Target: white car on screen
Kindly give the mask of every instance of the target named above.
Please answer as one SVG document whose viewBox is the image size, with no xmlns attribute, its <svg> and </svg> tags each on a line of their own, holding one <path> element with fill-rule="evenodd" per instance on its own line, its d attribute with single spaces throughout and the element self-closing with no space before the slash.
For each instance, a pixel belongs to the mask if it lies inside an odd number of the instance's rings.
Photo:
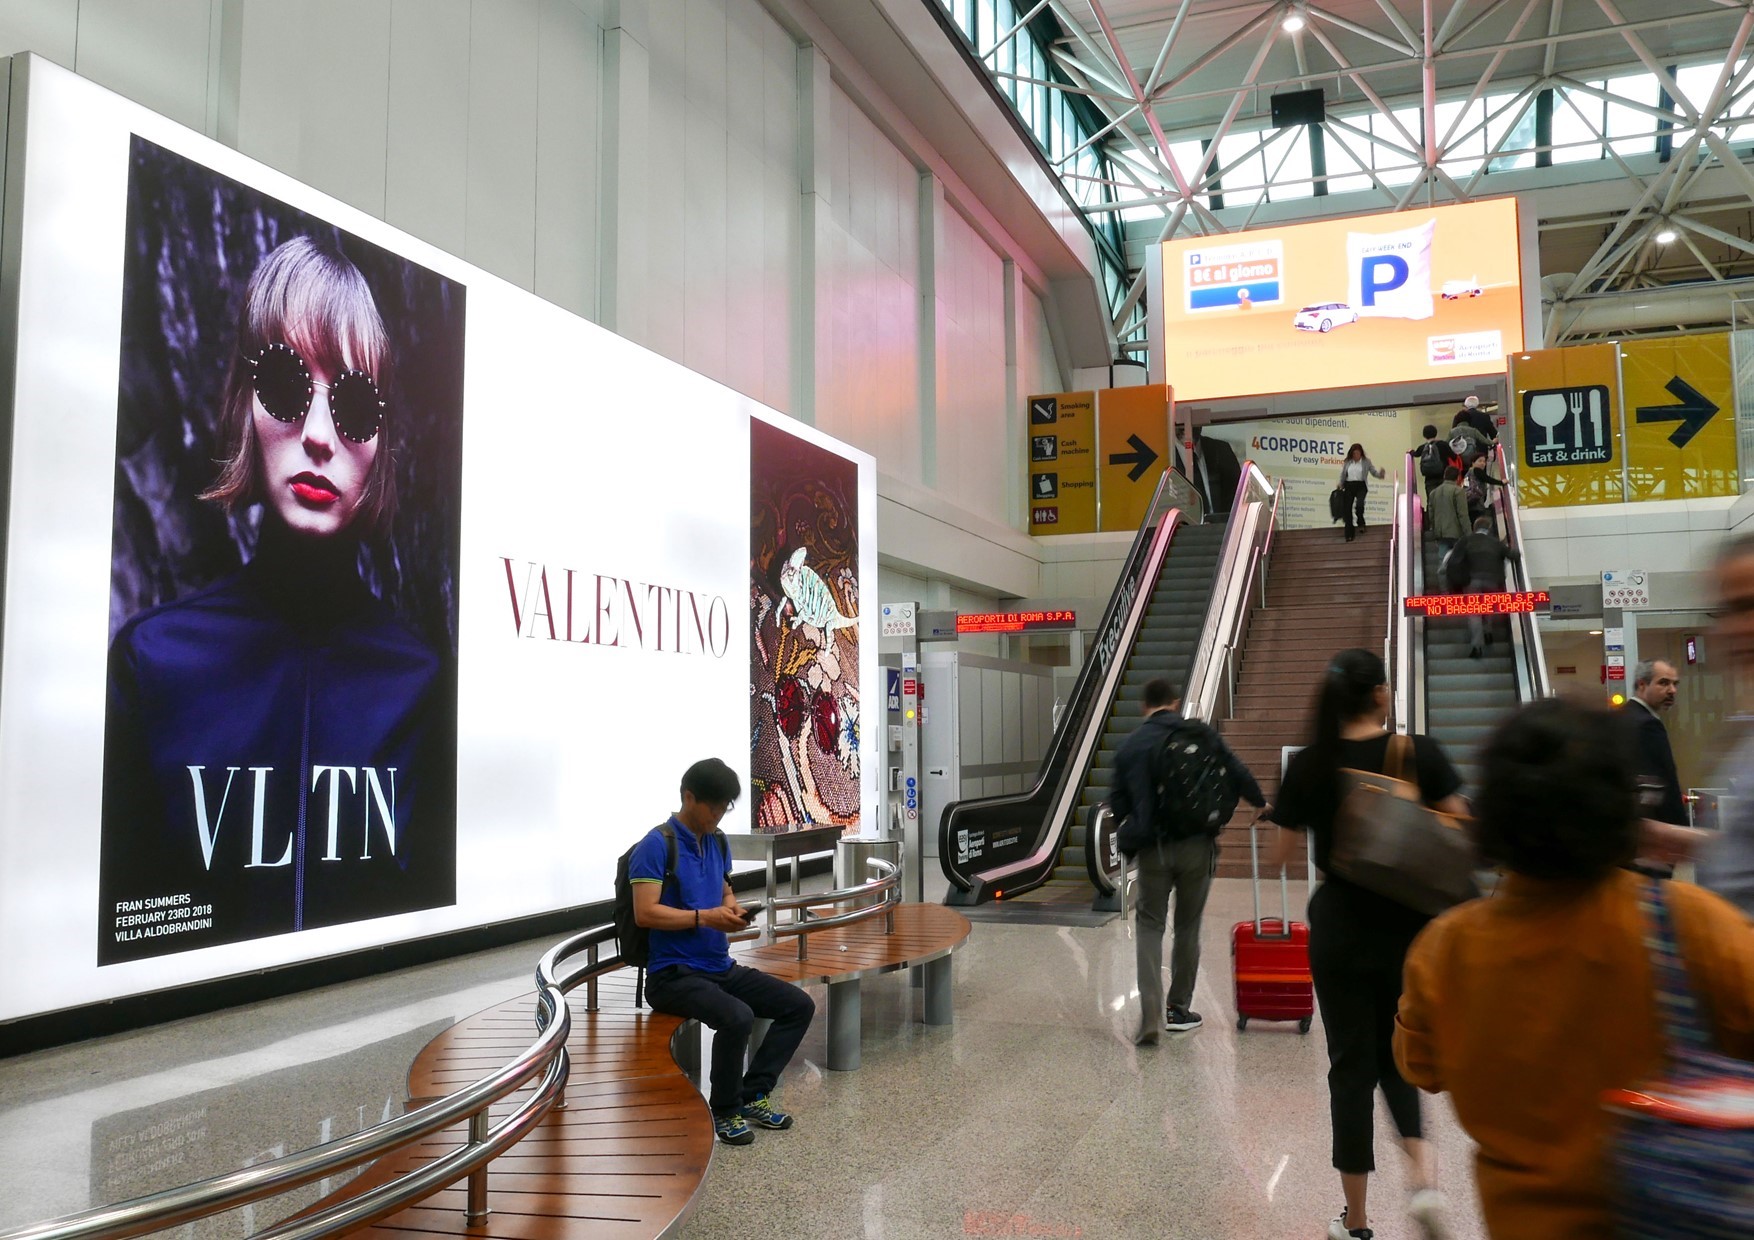
<svg viewBox="0 0 1754 1240">
<path fill-rule="evenodd" d="M 1325 334 L 1338 325 L 1357 323 L 1358 312 L 1345 302 L 1311 304 L 1298 311 L 1294 319 L 1294 327 L 1303 330 L 1318 331 Z"/>
<path fill-rule="evenodd" d="M 1440 296 L 1446 300 L 1454 300 L 1463 297 L 1477 297 L 1483 295 L 1483 289 L 1476 277 L 1467 279 L 1446 281 L 1441 285 Z"/>
</svg>

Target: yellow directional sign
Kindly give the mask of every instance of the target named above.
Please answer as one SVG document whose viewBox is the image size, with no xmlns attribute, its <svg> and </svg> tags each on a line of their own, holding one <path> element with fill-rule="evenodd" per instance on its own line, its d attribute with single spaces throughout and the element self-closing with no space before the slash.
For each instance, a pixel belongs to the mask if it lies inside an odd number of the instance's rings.
<svg viewBox="0 0 1754 1240">
<path fill-rule="evenodd" d="M 1620 347 L 1624 391 L 1628 500 L 1692 498 L 1738 494 L 1737 435 L 1729 335 L 1718 334 L 1627 342 Z"/>
<path fill-rule="evenodd" d="M 1098 393 L 1100 530 L 1107 531 L 1137 530 L 1170 458 L 1169 389 L 1161 384 L 1105 390 Z"/>
<path fill-rule="evenodd" d="M 1029 397 L 1027 414 L 1028 454 L 1029 531 L 1033 534 L 1091 533 L 1097 531 L 1096 458 L 1096 392 L 1037 394 Z"/>
<path fill-rule="evenodd" d="M 1513 353 L 1510 363 L 1510 383 L 1514 396 L 1511 415 L 1515 419 L 1520 503 L 1531 508 L 1615 502 L 1622 501 L 1622 449 L 1619 432 L 1620 401 L 1616 345 L 1606 344 Z"/>
</svg>

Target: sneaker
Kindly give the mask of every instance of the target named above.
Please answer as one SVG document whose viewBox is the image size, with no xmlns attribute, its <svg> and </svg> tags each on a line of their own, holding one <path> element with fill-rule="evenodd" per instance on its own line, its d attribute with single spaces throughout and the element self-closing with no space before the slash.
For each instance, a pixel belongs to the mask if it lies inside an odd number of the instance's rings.
<svg viewBox="0 0 1754 1240">
<path fill-rule="evenodd" d="M 1180 1032 L 1191 1031 L 1200 1028 L 1203 1022 L 1201 1015 L 1188 1009 L 1169 1006 L 1166 1013 L 1166 1027 L 1169 1031 Z"/>
<path fill-rule="evenodd" d="M 1409 1202 L 1408 1213 L 1418 1228 L 1424 1240 L 1446 1240 L 1451 1234 L 1447 1220 L 1447 1199 L 1438 1189 L 1426 1188 L 1414 1193 Z"/>
<path fill-rule="evenodd" d="M 1346 1227 L 1347 1210 L 1343 1208 L 1339 1217 L 1331 1221 L 1328 1227 L 1328 1240 L 1374 1240 L 1374 1231 L 1368 1228 L 1350 1229 Z"/>
<path fill-rule="evenodd" d="M 729 1111 L 714 1114 L 714 1128 L 716 1137 L 720 1142 L 731 1145 L 748 1145 L 754 1141 L 754 1133 L 745 1121 L 743 1114 L 738 1111 Z"/>
<path fill-rule="evenodd" d="M 743 1105 L 739 1113 L 741 1118 L 758 1127 L 770 1130 L 785 1130 L 792 1126 L 793 1118 L 790 1114 L 774 1109 L 768 1094 L 762 1093 Z"/>
</svg>

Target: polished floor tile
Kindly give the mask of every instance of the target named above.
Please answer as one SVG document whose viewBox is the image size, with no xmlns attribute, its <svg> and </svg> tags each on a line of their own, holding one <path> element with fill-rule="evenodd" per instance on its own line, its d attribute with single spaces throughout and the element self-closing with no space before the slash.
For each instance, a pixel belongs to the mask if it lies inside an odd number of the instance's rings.
<svg viewBox="0 0 1754 1240">
<path fill-rule="evenodd" d="M 1209 905 L 1196 1005 L 1207 1026 L 1146 1049 L 1130 1045 L 1138 1018 L 1130 919 L 1092 928 L 979 924 L 954 961 L 955 1025 L 919 1024 L 921 992 L 898 974 L 865 983 L 863 1065 L 856 1073 L 828 1072 L 823 1020 L 810 1031 L 779 1089 L 780 1103 L 798 1117 L 793 1131 L 761 1134 L 750 1148 L 720 1147 L 694 1212 L 677 1233 L 691 1240 L 782 1228 L 787 1234 L 903 1239 L 970 1236 L 1316 1238 L 1339 1207 L 1338 1179 L 1329 1167 L 1325 1056 L 1319 1023 L 1306 1037 L 1287 1024 L 1236 1030 L 1229 989 L 1228 926 L 1249 914 L 1248 884 L 1219 881 Z M 538 942 L 0 1062 L 0 1164 L 13 1174 L 0 1207 L 0 1229 L 181 1183 L 354 1132 L 402 1104 L 406 1066 L 422 1044 L 453 1020 L 528 988 L 535 959 L 550 944 Z M 1440 1150 L 1458 1240 L 1481 1238 L 1466 1141 L 1444 1100 L 1428 1100 L 1427 1125 Z M 1387 1240 L 1415 1236 L 1400 1210 L 1407 1190 L 1385 1111 L 1378 1119 L 1377 1234 Z M 196 1240 L 247 1235 L 316 1196 L 316 1191 L 212 1221 L 185 1234 Z"/>
</svg>

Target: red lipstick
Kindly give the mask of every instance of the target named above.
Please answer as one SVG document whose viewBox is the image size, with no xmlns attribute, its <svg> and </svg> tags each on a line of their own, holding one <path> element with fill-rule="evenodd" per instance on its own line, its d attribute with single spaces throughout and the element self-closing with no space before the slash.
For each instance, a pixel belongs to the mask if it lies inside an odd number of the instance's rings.
<svg viewBox="0 0 1754 1240">
<path fill-rule="evenodd" d="M 325 506 L 333 503 L 340 498 L 340 493 L 333 483 L 321 475 L 306 472 L 295 476 L 290 483 L 291 489 L 301 502 L 316 506 Z"/>
</svg>

